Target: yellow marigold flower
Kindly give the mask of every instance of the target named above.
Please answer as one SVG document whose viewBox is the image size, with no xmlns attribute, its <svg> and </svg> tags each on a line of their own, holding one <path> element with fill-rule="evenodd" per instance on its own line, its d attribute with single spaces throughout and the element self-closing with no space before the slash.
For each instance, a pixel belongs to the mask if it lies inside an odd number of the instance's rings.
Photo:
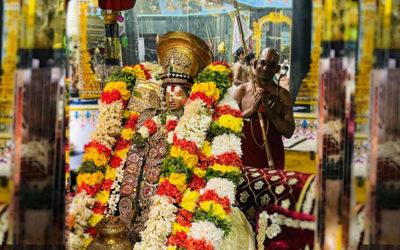
<svg viewBox="0 0 400 250">
<path fill-rule="evenodd" d="M 123 114 L 123 116 L 126 120 L 127 119 L 130 117 L 130 111 L 129 110 L 125 110 Z"/>
<path fill-rule="evenodd" d="M 92 174 L 86 173 L 82 174 L 78 174 L 77 179 L 77 185 L 80 186 L 84 183 L 87 183 L 88 185 L 91 175 Z"/>
<path fill-rule="evenodd" d="M 208 69 L 212 71 L 225 72 L 230 73 L 231 71 L 230 69 L 223 65 L 219 64 L 220 65 L 210 65 L 205 69 Z"/>
<path fill-rule="evenodd" d="M 114 181 L 116 178 L 116 169 L 109 166 L 106 167 L 106 172 L 105 179 Z"/>
<path fill-rule="evenodd" d="M 182 192 L 186 189 L 186 175 L 181 173 L 173 173 L 166 179 L 168 179 L 170 183 L 174 185 Z"/>
<path fill-rule="evenodd" d="M 107 84 L 103 90 L 103 91 L 107 91 L 112 92 L 113 90 L 117 90 L 120 92 L 121 96 L 124 100 L 128 100 L 130 97 L 130 91 L 128 90 L 127 89 L 126 83 L 122 82 L 111 82 Z"/>
<path fill-rule="evenodd" d="M 218 203 L 214 201 L 205 201 L 200 204 L 200 208 L 208 212 L 208 211 L 212 211 L 212 213 L 220 218 L 224 219 L 228 219 L 227 216 L 227 215 L 221 204 Z"/>
<path fill-rule="evenodd" d="M 186 233 L 189 233 L 190 231 L 189 227 L 186 227 L 179 224 L 175 222 L 173 224 L 172 234 L 176 234 L 177 232 L 182 231 Z"/>
<path fill-rule="evenodd" d="M 128 66 L 123 68 L 122 71 L 124 71 L 136 76 L 137 78 L 146 79 L 146 77 L 145 72 L 141 69 L 140 65 L 135 65 L 134 67 Z"/>
<path fill-rule="evenodd" d="M 65 162 L 69 164 L 70 162 L 70 153 L 71 152 L 67 151 L 65 153 Z"/>
<path fill-rule="evenodd" d="M 166 179 L 165 177 L 160 177 L 158 184 L 159 185 L 163 183 Z"/>
<path fill-rule="evenodd" d="M 126 158 L 127 155 L 129 150 L 129 147 L 121 150 L 118 150 L 116 153 L 118 157 L 122 159 Z"/>
<path fill-rule="evenodd" d="M 96 166 L 100 167 L 101 166 L 105 166 L 107 163 L 109 159 L 103 154 L 99 154 L 96 148 L 90 148 L 88 149 L 87 149 L 84 155 L 83 160 L 84 161 L 92 160 Z"/>
<path fill-rule="evenodd" d="M 167 250 L 175 250 L 178 248 L 175 246 L 169 246 L 168 245 Z"/>
<path fill-rule="evenodd" d="M 70 176 L 69 172 L 66 172 L 65 175 L 66 182 L 67 182 Z"/>
<path fill-rule="evenodd" d="M 229 115 L 223 115 L 221 116 L 220 116 L 217 122 L 218 125 L 228 128 L 235 132 L 238 132 L 242 130 L 243 126 L 243 119 L 234 117 L 235 116 Z"/>
<path fill-rule="evenodd" d="M 212 166 L 212 170 L 213 169 L 217 171 L 220 171 L 224 173 L 228 172 L 229 173 L 234 172 L 238 174 L 242 173 L 241 172 L 240 168 L 235 166 L 229 166 L 217 164 L 215 164 Z"/>
<path fill-rule="evenodd" d="M 180 204 L 181 207 L 191 212 L 193 212 L 196 207 L 197 202 L 198 202 L 200 197 L 200 193 L 196 191 L 190 191 L 190 189 L 187 189 L 184 194 L 183 197 L 182 201 Z"/>
<path fill-rule="evenodd" d="M 106 204 L 108 201 L 110 194 L 108 191 L 104 190 L 103 190 L 99 192 L 98 192 L 95 197 L 100 203 Z"/>
<path fill-rule="evenodd" d="M 198 161 L 198 156 L 194 154 L 193 155 L 188 152 L 187 150 L 183 150 L 178 146 L 173 146 L 170 151 L 170 155 L 174 157 L 182 157 L 184 162 L 185 163 L 187 168 L 191 169 L 197 165 Z"/>
<path fill-rule="evenodd" d="M 91 175 L 91 179 L 93 180 L 90 182 L 94 184 L 88 184 L 90 185 L 101 184 L 104 178 L 104 176 L 102 172 L 100 171 L 98 171 L 96 172 Z"/>
<path fill-rule="evenodd" d="M 135 132 L 135 131 L 129 128 L 124 128 L 123 130 L 122 128 L 121 135 L 125 140 L 130 141 L 132 137 Z"/>
<path fill-rule="evenodd" d="M 93 238 L 91 237 L 84 239 L 84 249 L 87 249 L 88 245 L 93 241 Z"/>
<path fill-rule="evenodd" d="M 211 155 L 211 147 L 210 142 L 206 141 L 205 141 L 203 145 L 203 147 L 201 151 L 206 157 L 210 157 Z"/>
<path fill-rule="evenodd" d="M 132 115 L 134 115 L 138 116 L 139 114 L 138 112 L 131 110 L 125 110 L 123 116 L 126 120 L 127 119 Z"/>
<path fill-rule="evenodd" d="M 218 89 L 216 88 L 216 84 L 213 82 L 203 82 L 201 83 L 197 83 L 192 86 L 192 93 L 201 92 L 205 93 L 206 95 L 210 97 L 214 97 L 216 100 L 220 100 L 219 99 L 220 94 Z"/>
<path fill-rule="evenodd" d="M 92 215 L 88 222 L 91 227 L 93 227 L 99 222 L 103 219 L 103 215 L 94 213 L 93 215 L 92 213 Z"/>
<path fill-rule="evenodd" d="M 206 171 L 201 169 L 197 167 L 196 167 L 194 168 L 193 169 L 193 173 L 200 177 L 204 177 L 206 175 Z"/>
</svg>

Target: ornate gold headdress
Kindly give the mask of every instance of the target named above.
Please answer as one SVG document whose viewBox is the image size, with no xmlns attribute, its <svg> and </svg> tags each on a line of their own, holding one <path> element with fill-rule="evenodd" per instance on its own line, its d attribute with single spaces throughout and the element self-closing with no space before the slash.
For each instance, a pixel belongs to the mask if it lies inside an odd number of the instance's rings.
<svg viewBox="0 0 400 250">
<path fill-rule="evenodd" d="M 155 83 L 138 78 L 134 89 L 128 106 L 128 110 L 133 110 L 140 113 L 147 109 L 152 109 L 159 110 L 161 109 L 160 102 L 161 104 L 160 91 L 160 85 Z"/>
<path fill-rule="evenodd" d="M 164 74 L 160 76 L 164 80 L 164 85 L 173 84 L 185 86 L 190 88 L 193 83 L 193 79 L 197 74 L 197 73 L 208 65 L 212 63 L 212 53 L 205 42 L 198 37 L 190 33 L 178 31 L 170 32 L 162 36 L 157 45 L 157 52 L 160 63 L 164 70 Z"/>
</svg>

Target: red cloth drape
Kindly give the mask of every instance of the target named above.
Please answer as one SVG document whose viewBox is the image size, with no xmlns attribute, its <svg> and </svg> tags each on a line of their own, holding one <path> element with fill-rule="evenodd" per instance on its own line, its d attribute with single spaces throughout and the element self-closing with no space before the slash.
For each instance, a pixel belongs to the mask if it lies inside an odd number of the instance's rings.
<svg viewBox="0 0 400 250">
<path fill-rule="evenodd" d="M 253 120 L 245 123 L 242 131 L 245 136 L 242 140 L 243 162 L 244 166 L 249 166 L 255 168 L 269 168 L 268 159 L 266 155 L 264 147 L 260 147 L 257 145 L 263 145 L 263 140 L 261 128 L 259 120 Z M 284 148 L 283 144 L 282 137 L 277 131 L 272 122 L 270 122 L 267 137 L 271 152 L 272 157 L 274 162 L 275 169 L 284 169 Z M 251 132 L 251 122 L 253 126 L 253 132 Z M 266 119 L 263 120 L 266 122 Z"/>
<path fill-rule="evenodd" d="M 98 0 L 99 5 L 101 9 L 106 10 L 115 10 L 119 11 L 126 10 L 133 8 L 135 4 L 136 0 Z"/>
</svg>

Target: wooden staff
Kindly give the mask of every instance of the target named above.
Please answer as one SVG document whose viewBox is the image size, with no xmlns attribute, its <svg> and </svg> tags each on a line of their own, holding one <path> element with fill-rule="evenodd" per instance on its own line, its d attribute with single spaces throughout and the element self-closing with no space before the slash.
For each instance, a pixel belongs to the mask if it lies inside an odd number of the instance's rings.
<svg viewBox="0 0 400 250">
<path fill-rule="evenodd" d="M 262 115 L 260 111 L 257 111 L 259 119 L 262 132 L 263 139 L 265 150 L 268 160 L 268 164 L 270 168 L 274 169 L 274 164 L 267 138 L 267 136 L 265 130 L 265 124 Z M 241 23 L 241 19 L 238 5 L 237 0 L 232 0 L 235 8 L 235 13 L 241 38 L 242 44 L 243 49 L 246 56 L 248 55 L 248 52 L 245 39 L 244 37 L 243 28 Z M 250 79 L 252 86 L 252 90 L 253 94 L 254 94 L 256 90 L 254 78 L 250 68 Z M 267 118 L 267 125 L 269 128 L 269 121 Z"/>
</svg>

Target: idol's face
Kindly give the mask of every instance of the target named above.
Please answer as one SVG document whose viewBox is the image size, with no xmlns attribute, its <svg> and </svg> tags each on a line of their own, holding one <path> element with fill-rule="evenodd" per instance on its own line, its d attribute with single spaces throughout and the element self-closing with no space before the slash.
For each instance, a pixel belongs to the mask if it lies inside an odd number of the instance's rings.
<svg viewBox="0 0 400 250">
<path fill-rule="evenodd" d="M 187 94 L 185 92 L 182 87 L 174 85 L 168 85 L 166 89 L 166 105 L 169 110 L 173 110 L 173 111 L 182 109 L 184 105 L 188 98 Z"/>
</svg>

